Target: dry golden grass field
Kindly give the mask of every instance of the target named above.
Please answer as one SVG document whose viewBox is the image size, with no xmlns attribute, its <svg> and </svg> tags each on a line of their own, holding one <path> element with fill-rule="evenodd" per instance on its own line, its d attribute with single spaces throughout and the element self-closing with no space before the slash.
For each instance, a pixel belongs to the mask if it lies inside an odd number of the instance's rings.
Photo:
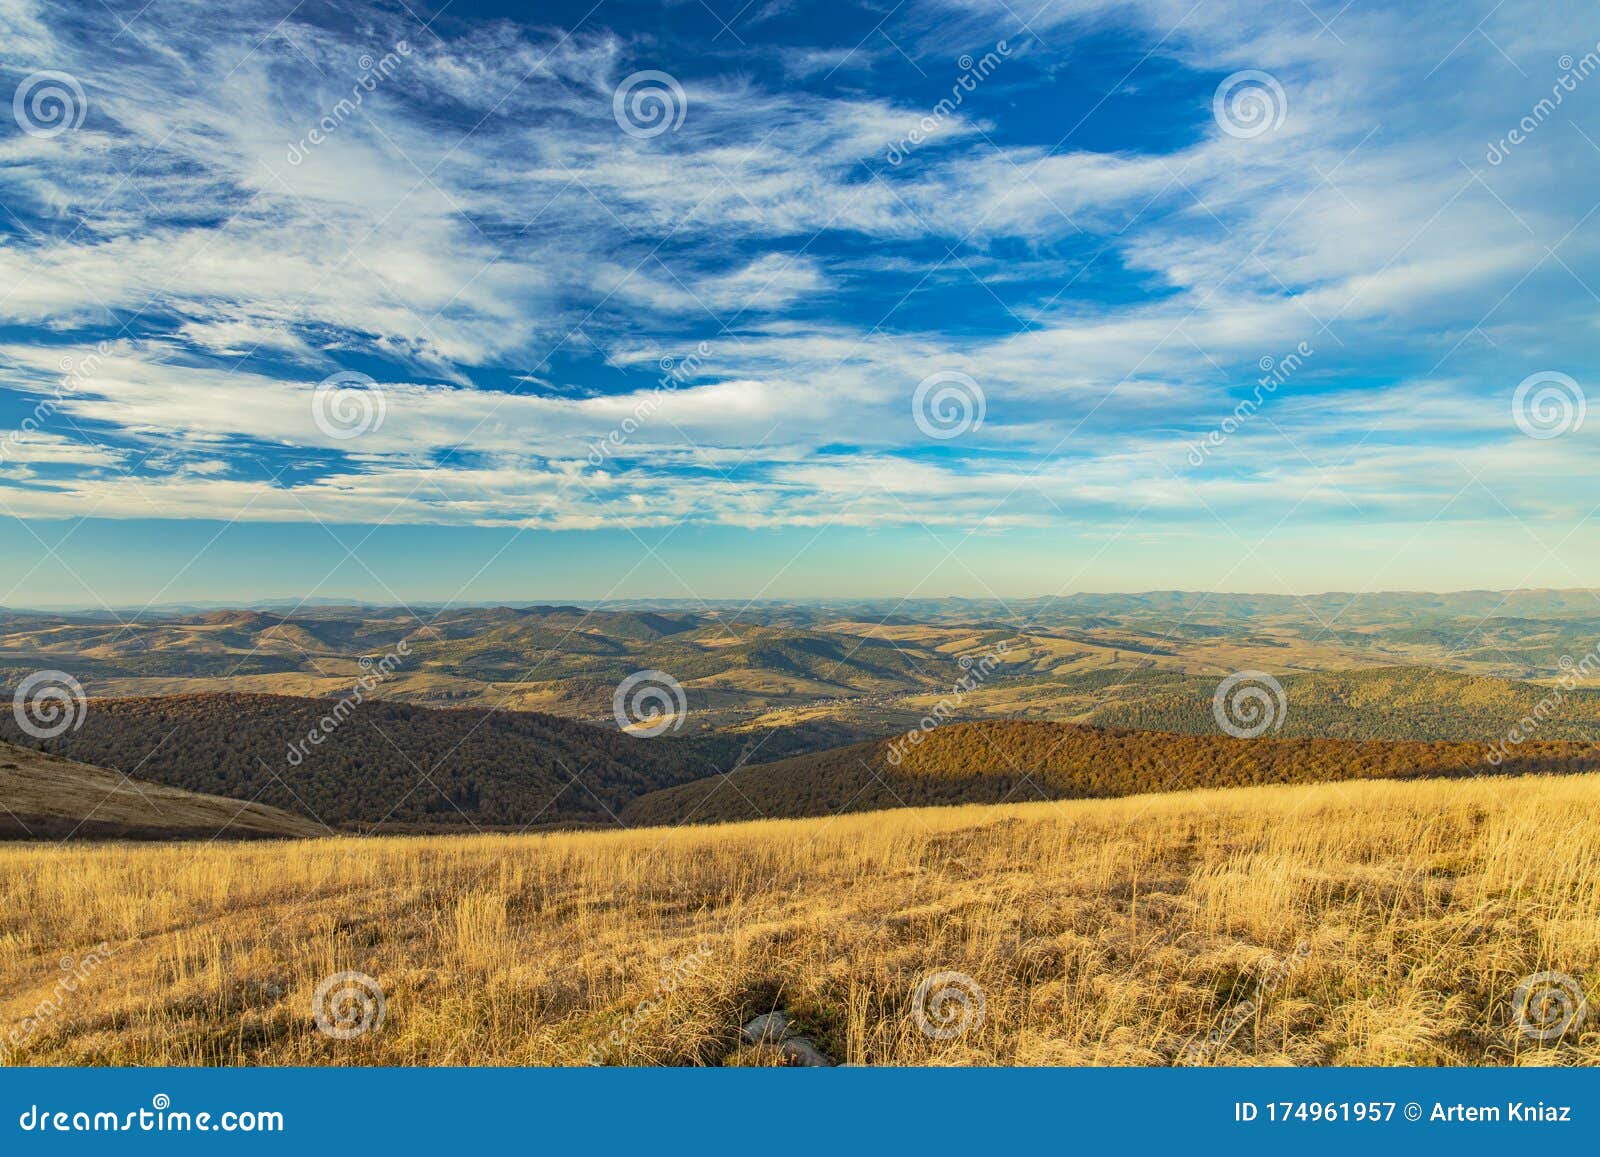
<svg viewBox="0 0 1600 1157">
<path fill-rule="evenodd" d="M 1587 776 L 1239 789 L 1103 801 L 900 811 L 818 820 L 611 833 L 72 848 L 14 845 L 0 850 L 0 1048 L 21 1064 L 767 1064 L 777 1050 L 739 1045 L 739 1026 L 760 1013 L 781 1008 L 832 1058 L 854 1064 L 1592 1064 L 1600 1062 L 1600 1016 L 1580 1017 L 1548 1043 L 1528 1038 L 1514 1025 L 1513 993 L 1526 975 L 1558 970 L 1594 987 L 1600 944 L 1600 777 Z M 348 969 L 376 978 L 387 1004 L 381 1024 L 351 1040 L 319 1032 L 311 1013 L 318 981 Z M 938 979 L 920 1006 L 913 992 L 933 973 L 963 973 L 973 983 Z M 63 996 L 64 966 L 81 979 Z"/>
</svg>

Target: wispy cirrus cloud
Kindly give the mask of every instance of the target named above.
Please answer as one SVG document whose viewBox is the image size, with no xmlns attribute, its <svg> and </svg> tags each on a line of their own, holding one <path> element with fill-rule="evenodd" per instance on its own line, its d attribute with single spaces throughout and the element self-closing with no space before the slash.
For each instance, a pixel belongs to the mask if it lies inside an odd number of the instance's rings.
<svg viewBox="0 0 1600 1157">
<path fill-rule="evenodd" d="M 1520 4 L 1496 10 L 1479 38 L 1418 12 L 1265 15 L 1245 4 L 1053 5 L 1024 30 L 1001 4 L 915 6 L 864 48 L 853 29 L 827 44 L 762 18 L 743 44 L 686 27 L 645 36 L 571 12 L 539 26 L 362 8 L 337 22 L 244 7 L 155 6 L 118 33 L 111 14 L 12 1 L 3 8 L 11 84 L 38 67 L 68 70 L 84 84 L 90 114 L 75 132 L 0 141 L 8 215 L 0 241 L 0 372 L 16 420 L 58 387 L 61 363 L 113 342 L 0 479 L 0 498 L 22 516 L 217 517 L 580 527 L 606 525 L 1024 524 L 1213 512 L 1248 520 L 1358 508 L 1396 519 L 1436 517 L 1457 458 L 1518 508 L 1566 518 L 1571 504 L 1548 480 L 1579 465 L 1578 443 L 1538 455 L 1504 415 L 1511 386 L 1535 368 L 1592 369 L 1596 263 L 1584 192 L 1597 166 L 1595 102 L 1579 103 L 1514 165 L 1487 168 L 1479 152 L 1571 39 L 1562 23 Z M 1317 349 L 1310 367 L 1201 471 L 1185 463 L 1185 448 L 1251 394 L 1260 362 L 1302 342 Z M 351 366 L 372 375 L 386 396 L 385 422 L 353 442 L 328 437 L 308 417 L 318 380 Z M 624 76 L 647 66 L 674 71 L 688 105 L 681 129 L 641 140 L 618 130 L 611 95 Z M 1244 67 L 1271 71 L 1289 101 L 1281 129 L 1251 140 L 1228 135 L 1211 117 L 1220 76 Z M 965 373 L 985 392 L 987 420 L 957 440 L 930 443 L 910 413 L 916 383 L 935 371 Z M 955 59 L 1004 33 L 1020 48 L 905 164 L 883 159 L 961 74 Z M 409 49 L 319 144 L 301 144 L 385 53 Z M 647 406 L 649 413 L 600 470 L 586 463 L 587 449 Z M 660 366 L 705 346 L 707 352 L 663 393 Z"/>
</svg>

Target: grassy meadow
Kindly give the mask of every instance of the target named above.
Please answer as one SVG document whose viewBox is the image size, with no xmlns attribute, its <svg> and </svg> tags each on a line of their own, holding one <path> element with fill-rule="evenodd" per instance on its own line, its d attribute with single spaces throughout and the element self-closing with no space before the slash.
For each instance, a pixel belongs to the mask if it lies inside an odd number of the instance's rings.
<svg viewBox="0 0 1600 1157">
<path fill-rule="evenodd" d="M 854 1064 L 1174 1065 L 1600 1064 L 1600 1017 L 1542 1043 L 1514 1027 L 1512 996 L 1524 976 L 1550 969 L 1594 982 L 1600 935 L 1600 776 L 1259 787 L 1080 802 L 925 809 L 687 829 L 201 845 L 0 848 L 0 1047 L 13 1063 L 68 1065 L 772 1064 L 776 1050 L 739 1044 L 742 1023 L 780 1008 L 833 1059 Z M 311 1011 L 319 980 L 349 969 L 374 976 L 385 994 L 382 1024 L 351 1040 L 319 1032 Z M 930 1009 L 913 994 L 934 973 L 964 973 L 975 990 Z M 107 953 L 63 996 L 59 978 L 103 942 Z M 918 1022 L 957 1029 L 932 1036 Z"/>
</svg>

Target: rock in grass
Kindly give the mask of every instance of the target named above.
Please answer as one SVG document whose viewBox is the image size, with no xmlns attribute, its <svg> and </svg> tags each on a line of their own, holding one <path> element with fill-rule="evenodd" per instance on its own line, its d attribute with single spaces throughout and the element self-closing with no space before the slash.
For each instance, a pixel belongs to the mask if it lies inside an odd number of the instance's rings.
<svg viewBox="0 0 1600 1157">
<path fill-rule="evenodd" d="M 811 1039 L 791 1032 L 791 1022 L 787 1014 L 779 1010 L 758 1016 L 747 1023 L 741 1031 L 741 1038 L 747 1044 L 757 1046 L 766 1045 L 778 1048 L 788 1065 L 795 1067 L 833 1067 L 835 1062 L 820 1050 Z"/>
<path fill-rule="evenodd" d="M 803 1036 L 794 1036 L 784 1040 L 779 1047 L 789 1065 L 796 1067 L 833 1067 L 836 1062 L 820 1051 L 810 1039 Z"/>
<path fill-rule="evenodd" d="M 789 1033 L 789 1019 L 786 1013 L 778 1010 L 755 1017 L 744 1026 L 741 1032 L 741 1037 L 744 1042 L 752 1045 L 767 1044 L 778 1045 Z"/>
</svg>

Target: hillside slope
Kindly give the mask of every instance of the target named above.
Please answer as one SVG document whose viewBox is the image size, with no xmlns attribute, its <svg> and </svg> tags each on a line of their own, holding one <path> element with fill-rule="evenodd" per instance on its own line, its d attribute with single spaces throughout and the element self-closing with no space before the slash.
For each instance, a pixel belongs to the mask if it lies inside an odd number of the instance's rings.
<svg viewBox="0 0 1600 1157">
<path fill-rule="evenodd" d="M 325 833 L 316 823 L 259 803 L 247 803 L 131 779 L 119 773 L 0 742 L 0 839 L 46 840 L 114 838 L 123 839 L 226 839 L 272 837 L 314 837 Z"/>
<path fill-rule="evenodd" d="M 1600 691 L 1579 687 L 1566 691 L 1510 679 L 1466 675 L 1436 668 L 1401 666 L 1345 671 L 1328 671 L 1281 677 L 1287 705 L 1278 735 L 1286 737 L 1337 737 L 1357 739 L 1402 739 L 1495 742 L 1523 717 L 1539 711 L 1541 740 L 1600 741 Z M 1218 732 L 1212 709 L 1216 677 L 1171 679 L 1096 710 L 1087 721 L 1099 726 L 1209 734 Z M 1540 700 L 1555 701 L 1555 710 L 1539 709 Z"/>
<path fill-rule="evenodd" d="M 928 733 L 918 747 L 884 739 L 747 767 L 730 775 L 645 794 L 627 805 L 622 818 L 631 825 L 723 822 L 768 817 L 811 817 L 898 807 L 1079 798 L 1104 798 L 1159 791 L 1365 779 L 1600 771 L 1600 744 L 1526 742 L 1496 767 L 1488 766 L 1483 744 L 1265 738 L 1246 740 L 1222 736 L 1110 730 L 1073 724 L 999 720 L 948 725 Z"/>
<path fill-rule="evenodd" d="M 45 742 L 26 739 L 9 713 L 0 715 L 0 737 L 185 790 L 263 802 L 331 826 L 365 830 L 375 825 L 478 828 L 584 823 L 611 824 L 625 801 L 647 791 L 727 770 L 754 749 L 768 757 L 792 754 L 831 740 L 831 732 L 784 731 L 770 736 L 717 735 L 637 739 L 612 730 L 545 714 L 474 709 L 432 709 L 385 701 L 365 702 L 329 727 L 334 700 L 242 694 L 90 700 L 80 728 Z"/>
<path fill-rule="evenodd" d="M 739 1045 L 741 1025 L 780 1008 L 833 1059 L 857 1065 L 1600 1065 L 1593 1015 L 1537 1040 L 1519 1030 L 1517 987 L 1547 969 L 1587 979 L 1600 947 L 1600 776 L 1336 784 L 1185 793 L 1121 800 L 938 809 L 706 828 L 450 838 L 315 841 L 265 847 L 0 848 L 0 1024 L 20 1021 L 52 996 L 61 957 L 109 938 L 115 950 L 73 996 L 69 1015 L 44 1018 L 11 1056 L 16 1065 L 771 1065 L 777 1058 Z M 317 1029 L 318 987 L 345 970 L 364 972 L 387 1002 L 382 1023 L 350 1040 Z"/>
</svg>

